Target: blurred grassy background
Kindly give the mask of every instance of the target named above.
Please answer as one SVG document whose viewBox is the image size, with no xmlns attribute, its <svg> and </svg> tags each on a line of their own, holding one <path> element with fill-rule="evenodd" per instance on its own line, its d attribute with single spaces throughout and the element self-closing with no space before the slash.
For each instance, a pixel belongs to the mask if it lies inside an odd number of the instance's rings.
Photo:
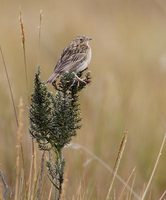
<svg viewBox="0 0 166 200">
<path fill-rule="evenodd" d="M 27 105 L 25 78 L 19 21 L 19 7 L 21 7 L 24 21 L 25 30 L 29 85 L 29 90 L 32 90 L 33 78 L 37 65 L 41 66 L 43 80 L 47 79 L 53 70 L 55 64 L 62 50 L 75 36 L 84 34 L 93 37 L 91 44 L 93 55 L 90 67 L 92 74 L 92 84 L 81 94 L 82 128 L 74 141 L 85 146 L 113 167 L 123 131 L 128 129 L 128 140 L 119 173 L 126 180 L 133 168 L 136 167 L 135 190 L 140 193 L 149 179 L 166 127 L 166 4 L 163 0 L 102 0 L 83 0 L 72 0 L 68 1 L 60 0 L 35 1 L 17 0 L 12 1 L 6 0 L 0 0 L 0 43 L 2 47 L 14 93 L 15 101 L 18 106 L 19 98 L 23 97 L 25 104 Z M 103 199 L 107 193 L 111 177 L 106 170 L 95 161 L 83 168 L 83 164 L 89 157 L 84 152 L 67 149 L 66 154 L 67 165 L 66 169 L 68 182 L 66 191 L 69 200 L 76 192 L 80 184 L 90 193 L 90 199 Z M 16 126 L 7 83 L 3 66 L 0 59 L 0 139 L 0 168 L 4 170 L 10 184 L 14 183 L 15 144 Z M 165 173 L 166 163 L 166 148 L 163 153 L 158 169 L 151 186 L 152 199 L 157 199 L 166 188 L 166 177 Z M 28 125 L 25 126 L 25 142 L 24 146 L 28 166 L 30 143 L 30 138 L 28 134 Z M 39 53 L 38 36 L 39 12 L 41 8 L 43 12 L 40 52 Z M 116 180 L 115 192 L 121 191 L 122 185 Z M 27 124 L 28 113 L 26 108 L 25 116 Z"/>
</svg>

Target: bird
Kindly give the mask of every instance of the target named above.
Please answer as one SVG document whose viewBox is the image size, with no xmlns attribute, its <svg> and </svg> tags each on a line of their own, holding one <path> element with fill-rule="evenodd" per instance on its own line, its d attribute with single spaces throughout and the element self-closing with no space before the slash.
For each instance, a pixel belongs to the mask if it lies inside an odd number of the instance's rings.
<svg viewBox="0 0 166 200">
<path fill-rule="evenodd" d="M 56 65 L 52 74 L 49 78 L 46 83 L 52 83 L 61 75 L 65 72 L 72 72 L 79 81 L 84 81 L 79 77 L 77 75 L 77 73 L 80 72 L 84 71 L 88 66 L 91 60 L 91 57 L 92 53 L 91 48 L 89 44 L 89 41 L 93 39 L 92 38 L 85 36 L 77 36 L 77 37 L 73 39 L 70 43 L 63 51 L 59 59 L 58 60 Z"/>
</svg>

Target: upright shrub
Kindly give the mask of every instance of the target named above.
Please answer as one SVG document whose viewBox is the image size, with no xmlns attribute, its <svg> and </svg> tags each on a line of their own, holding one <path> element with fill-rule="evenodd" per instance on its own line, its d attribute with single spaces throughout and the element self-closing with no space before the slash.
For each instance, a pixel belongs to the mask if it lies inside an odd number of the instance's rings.
<svg viewBox="0 0 166 200">
<path fill-rule="evenodd" d="M 81 127 L 80 121 L 81 122 L 79 102 L 79 93 L 90 81 L 90 75 L 88 72 L 86 75 L 83 82 L 76 79 L 74 74 L 70 73 L 64 73 L 60 78 L 58 85 L 54 82 L 53 85 L 55 89 L 54 93 L 49 92 L 45 83 L 41 81 L 40 76 L 40 70 L 35 74 L 34 85 L 34 89 L 33 93 L 31 97 L 30 114 L 30 132 L 31 136 L 35 139 L 38 144 L 40 150 L 48 152 L 49 156 L 47 162 L 48 173 L 50 180 L 56 189 L 56 194 L 55 199 L 60 199 L 61 194 L 62 190 L 63 178 L 64 172 L 65 160 L 63 156 L 63 148 L 71 141 L 72 137 L 76 135 L 76 131 Z M 79 77 L 83 76 L 80 72 Z"/>
</svg>

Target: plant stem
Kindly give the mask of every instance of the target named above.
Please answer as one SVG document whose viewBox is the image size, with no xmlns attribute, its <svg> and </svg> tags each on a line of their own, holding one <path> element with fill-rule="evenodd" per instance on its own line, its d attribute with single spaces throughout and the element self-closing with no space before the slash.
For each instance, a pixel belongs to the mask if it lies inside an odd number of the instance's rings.
<svg viewBox="0 0 166 200">
<path fill-rule="evenodd" d="M 59 200 L 61 199 L 62 189 L 63 182 L 64 178 L 63 179 L 64 171 L 64 163 L 65 165 L 62 151 L 62 149 L 59 149 L 57 152 L 57 163 L 56 161 L 57 165 L 57 170 L 58 168 L 57 173 L 57 178 L 58 176 L 57 181 L 58 190 L 56 187 L 55 200 Z"/>
</svg>

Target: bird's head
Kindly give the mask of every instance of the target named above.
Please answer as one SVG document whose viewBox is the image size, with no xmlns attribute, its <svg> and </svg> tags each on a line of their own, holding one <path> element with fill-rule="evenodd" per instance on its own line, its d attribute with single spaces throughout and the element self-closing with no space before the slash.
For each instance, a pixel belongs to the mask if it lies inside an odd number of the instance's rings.
<svg viewBox="0 0 166 200">
<path fill-rule="evenodd" d="M 73 40 L 78 44 L 88 44 L 89 41 L 93 39 L 92 38 L 85 36 L 78 36 Z"/>
</svg>

